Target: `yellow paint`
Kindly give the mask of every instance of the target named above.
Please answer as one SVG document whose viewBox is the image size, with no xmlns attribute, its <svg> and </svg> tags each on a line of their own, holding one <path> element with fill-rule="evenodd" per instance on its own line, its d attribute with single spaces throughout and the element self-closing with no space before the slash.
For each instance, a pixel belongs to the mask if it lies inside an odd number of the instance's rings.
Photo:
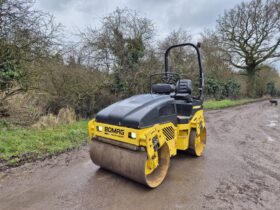
<svg viewBox="0 0 280 210">
<path fill-rule="evenodd" d="M 179 124 L 178 127 L 178 137 L 176 141 L 176 145 L 177 149 L 181 150 L 185 150 L 188 149 L 189 141 L 190 128 L 190 124 Z"/>
</svg>

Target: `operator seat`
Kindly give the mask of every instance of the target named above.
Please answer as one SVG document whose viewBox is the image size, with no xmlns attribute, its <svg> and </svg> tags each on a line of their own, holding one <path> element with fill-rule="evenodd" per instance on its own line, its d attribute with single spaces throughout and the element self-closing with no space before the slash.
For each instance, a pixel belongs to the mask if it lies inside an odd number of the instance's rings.
<svg viewBox="0 0 280 210">
<path fill-rule="evenodd" d="M 188 102 L 192 102 L 191 94 L 192 92 L 192 81 L 188 79 L 180 79 L 182 80 L 178 80 L 176 84 L 176 92 L 174 96 L 175 99 L 178 100 L 186 100 Z"/>
<path fill-rule="evenodd" d="M 173 96 L 175 100 L 177 111 L 177 119 L 179 124 L 184 124 L 188 123 L 189 119 L 191 118 L 192 112 L 192 106 L 193 108 L 192 99 L 192 95 L 191 97 L 192 89 L 192 81 L 188 79 L 182 79 L 178 81 L 176 85 L 175 95 Z"/>
</svg>

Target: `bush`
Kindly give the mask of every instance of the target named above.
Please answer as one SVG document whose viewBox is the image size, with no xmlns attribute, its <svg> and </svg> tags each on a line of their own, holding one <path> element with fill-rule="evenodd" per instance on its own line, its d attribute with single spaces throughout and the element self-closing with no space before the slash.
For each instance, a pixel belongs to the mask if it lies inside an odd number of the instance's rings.
<svg viewBox="0 0 280 210">
<path fill-rule="evenodd" d="M 232 78 L 229 79 L 225 82 L 216 79 L 210 78 L 208 78 L 206 84 L 206 96 L 209 98 L 215 98 L 216 100 L 220 100 L 226 98 L 237 98 L 240 92 L 240 85 L 236 79 Z"/>
<path fill-rule="evenodd" d="M 275 84 L 274 82 L 269 82 L 267 85 L 267 91 L 266 91 L 269 95 L 273 97 L 277 96 L 277 93 L 280 92 L 276 89 Z"/>
<path fill-rule="evenodd" d="M 232 78 L 231 78 L 226 82 L 225 87 L 226 93 L 226 97 L 233 98 L 237 98 L 240 93 L 240 85 L 236 79 Z"/>
<path fill-rule="evenodd" d="M 4 120 L 0 120 L 0 129 L 3 128 L 7 128 L 11 126 L 11 125 L 8 121 Z"/>
<path fill-rule="evenodd" d="M 52 60 L 47 64 L 45 66 L 43 70 L 43 74 L 40 76 L 38 84 L 38 90 L 33 94 L 39 96 L 40 106 L 42 106 L 45 114 L 49 114 L 51 113 L 57 115 L 62 108 L 69 108 L 73 109 L 78 116 L 85 118 L 89 117 L 93 115 L 97 105 L 99 102 L 97 98 L 101 92 L 103 83 L 106 78 L 106 74 L 92 69 L 88 69 L 79 65 L 69 66 L 63 64 Z"/>
<path fill-rule="evenodd" d="M 225 87 L 223 83 L 223 82 L 217 80 L 212 78 L 208 78 L 206 84 L 206 96 L 210 98 L 215 98 L 216 100 L 220 100 L 224 98 L 225 96 Z"/>
</svg>

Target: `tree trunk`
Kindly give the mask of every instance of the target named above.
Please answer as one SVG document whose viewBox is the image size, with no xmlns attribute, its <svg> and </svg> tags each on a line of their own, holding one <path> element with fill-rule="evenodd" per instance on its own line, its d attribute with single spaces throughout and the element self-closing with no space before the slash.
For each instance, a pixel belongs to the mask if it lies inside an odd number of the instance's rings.
<svg viewBox="0 0 280 210">
<path fill-rule="evenodd" d="M 256 73 L 255 69 L 249 69 L 251 70 L 247 70 L 248 74 L 248 80 L 247 89 L 247 93 L 248 97 L 253 98 L 257 97 L 256 96 Z"/>
</svg>

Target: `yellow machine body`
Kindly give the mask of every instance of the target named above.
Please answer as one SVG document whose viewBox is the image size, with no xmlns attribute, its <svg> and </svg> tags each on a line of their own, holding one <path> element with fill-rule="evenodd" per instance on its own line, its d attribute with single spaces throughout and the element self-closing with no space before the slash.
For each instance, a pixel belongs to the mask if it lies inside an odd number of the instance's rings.
<svg viewBox="0 0 280 210">
<path fill-rule="evenodd" d="M 161 124 L 156 124 L 150 127 L 142 129 L 135 129 L 96 122 L 93 118 L 88 124 L 89 137 L 91 142 L 96 141 L 106 145 L 113 145 L 113 148 L 116 147 L 122 148 L 122 151 L 129 150 L 140 153 L 144 153 L 146 157 L 145 160 L 144 168 L 141 168 L 139 173 L 143 173 L 143 175 L 147 176 L 157 169 L 159 165 L 159 155 L 158 151 L 165 145 L 169 148 L 167 150 L 169 158 L 177 154 L 177 150 L 184 150 L 186 151 L 191 150 L 195 156 L 200 156 L 204 149 L 206 142 L 206 131 L 203 111 L 200 105 L 192 108 L 195 109 L 199 109 L 190 120 L 189 123 L 183 124 L 177 124 L 176 127 L 173 123 L 169 122 Z M 148 182 L 145 178 L 141 182 L 151 187 L 157 187 L 163 180 Z M 104 156 L 109 156 L 112 154 L 103 154 Z M 194 136 L 190 134 L 194 132 Z M 122 161 L 121 159 L 116 161 Z M 127 174 L 121 174 L 125 176 Z M 135 161 L 131 159 L 130 161 Z"/>
</svg>

